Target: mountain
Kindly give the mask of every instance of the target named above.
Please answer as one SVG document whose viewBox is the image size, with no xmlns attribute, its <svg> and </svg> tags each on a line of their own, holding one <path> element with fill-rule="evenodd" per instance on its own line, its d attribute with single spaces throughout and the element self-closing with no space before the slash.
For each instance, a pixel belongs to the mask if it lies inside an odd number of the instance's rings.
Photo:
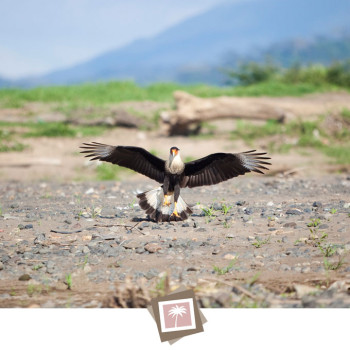
<svg viewBox="0 0 350 350">
<path fill-rule="evenodd" d="M 277 62 L 284 67 L 288 67 L 296 63 L 308 64 L 317 63 L 327 65 L 333 62 L 348 60 L 350 59 L 350 33 L 341 36 L 331 37 L 319 37 L 309 40 L 300 39 L 281 42 L 273 45 L 267 49 L 262 51 L 258 57 L 257 55 L 255 60 L 260 60 L 266 57 L 270 57 L 273 61 Z"/>
<path fill-rule="evenodd" d="M 4 87 L 8 88 L 12 86 L 13 84 L 14 83 L 10 80 L 6 79 L 0 77 L 0 88 L 6 88 Z"/>
<path fill-rule="evenodd" d="M 318 36 L 332 36 L 346 29 L 350 29 L 350 22 L 348 16 L 350 12 L 350 0 L 249 0 L 238 2 L 228 2 L 217 6 L 206 12 L 188 19 L 151 38 L 138 40 L 123 47 L 101 55 L 86 62 L 37 77 L 33 77 L 16 82 L 23 86 L 65 84 L 116 79 L 131 79 L 142 84 L 161 81 L 198 82 L 218 82 L 219 74 L 216 67 L 220 66 L 224 60 L 226 54 L 230 51 L 230 57 L 242 58 L 258 56 L 270 47 L 274 50 L 276 57 L 281 56 L 291 42 L 299 40 L 310 40 Z M 317 52 L 308 56 L 317 56 Z"/>
</svg>

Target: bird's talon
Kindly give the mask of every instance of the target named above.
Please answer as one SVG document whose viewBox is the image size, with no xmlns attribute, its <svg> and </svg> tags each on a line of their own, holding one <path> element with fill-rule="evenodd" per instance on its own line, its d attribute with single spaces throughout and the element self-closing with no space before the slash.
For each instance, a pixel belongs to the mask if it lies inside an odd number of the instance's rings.
<svg viewBox="0 0 350 350">
<path fill-rule="evenodd" d="M 164 197 L 163 206 L 170 206 L 171 202 L 168 200 L 168 196 L 166 194 Z"/>
<path fill-rule="evenodd" d="M 173 210 L 175 211 L 171 214 L 177 217 L 181 217 L 180 216 L 176 210 Z"/>
</svg>

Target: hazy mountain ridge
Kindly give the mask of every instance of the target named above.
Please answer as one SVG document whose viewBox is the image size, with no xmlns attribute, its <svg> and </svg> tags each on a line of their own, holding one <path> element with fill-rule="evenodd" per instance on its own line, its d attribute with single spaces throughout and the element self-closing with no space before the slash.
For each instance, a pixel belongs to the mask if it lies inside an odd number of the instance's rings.
<svg viewBox="0 0 350 350">
<path fill-rule="evenodd" d="M 26 86 L 66 84 L 117 79 L 131 79 L 143 84 L 161 81 L 176 81 L 184 83 L 203 82 L 220 84 L 224 79 L 218 69 L 229 58 L 231 66 L 244 59 L 253 59 L 260 60 L 268 54 L 283 65 L 289 65 L 297 61 L 308 63 L 315 61 L 327 64 L 339 56 L 344 59 L 350 57 L 350 36 L 334 35 L 345 29 L 350 30 L 348 15 L 350 11 L 350 1 L 346 0 L 320 0 L 253 0 L 236 3 L 224 3 L 204 13 L 188 19 L 166 30 L 152 38 L 138 40 L 119 49 L 108 52 L 86 62 L 37 77 L 18 80 L 15 85 Z"/>
</svg>

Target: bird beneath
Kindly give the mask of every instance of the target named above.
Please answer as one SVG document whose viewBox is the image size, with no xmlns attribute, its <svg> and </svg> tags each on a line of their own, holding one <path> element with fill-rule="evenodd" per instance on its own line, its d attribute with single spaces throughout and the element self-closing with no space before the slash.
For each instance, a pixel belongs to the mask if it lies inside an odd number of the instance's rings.
<svg viewBox="0 0 350 350">
<path fill-rule="evenodd" d="M 130 146 L 113 146 L 95 142 L 83 143 L 81 153 L 87 153 L 86 157 L 91 157 L 91 160 L 98 160 L 107 162 L 131 169 L 148 177 L 163 185 L 155 189 L 138 194 L 140 207 L 149 215 L 150 219 L 160 222 L 169 221 L 179 221 L 186 220 L 192 211 L 180 195 L 180 189 L 186 187 L 190 188 L 216 184 L 249 172 L 255 172 L 264 174 L 262 170 L 268 170 L 267 166 L 272 164 L 266 161 L 272 158 L 266 157 L 266 153 L 258 153 L 254 150 L 238 153 L 214 153 L 200 159 L 184 163 L 181 158 L 179 148 L 171 146 L 168 160 L 161 159 L 142 148 Z"/>
</svg>

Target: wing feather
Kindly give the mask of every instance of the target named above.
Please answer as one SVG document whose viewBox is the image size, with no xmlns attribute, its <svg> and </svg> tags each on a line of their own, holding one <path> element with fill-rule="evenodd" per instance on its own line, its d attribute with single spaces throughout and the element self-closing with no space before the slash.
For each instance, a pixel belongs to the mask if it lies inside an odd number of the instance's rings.
<svg viewBox="0 0 350 350">
<path fill-rule="evenodd" d="M 271 165 L 271 163 L 267 162 L 271 157 L 265 157 L 266 153 L 258 153 L 254 150 L 249 151 L 235 154 L 229 153 L 215 153 L 201 159 L 186 163 L 181 183 L 181 187 L 193 187 L 216 184 L 249 172 L 255 172 L 263 174 L 263 170 L 269 170 L 265 165 Z"/>
<path fill-rule="evenodd" d="M 165 161 L 153 155 L 144 149 L 139 147 L 125 146 L 112 146 L 94 142 L 89 143 L 84 143 L 80 148 L 85 149 L 80 153 L 86 153 L 86 157 L 92 157 L 91 160 L 99 160 L 119 165 L 130 169 L 140 173 L 158 182 L 163 183 L 164 181 L 165 165 Z"/>
</svg>

